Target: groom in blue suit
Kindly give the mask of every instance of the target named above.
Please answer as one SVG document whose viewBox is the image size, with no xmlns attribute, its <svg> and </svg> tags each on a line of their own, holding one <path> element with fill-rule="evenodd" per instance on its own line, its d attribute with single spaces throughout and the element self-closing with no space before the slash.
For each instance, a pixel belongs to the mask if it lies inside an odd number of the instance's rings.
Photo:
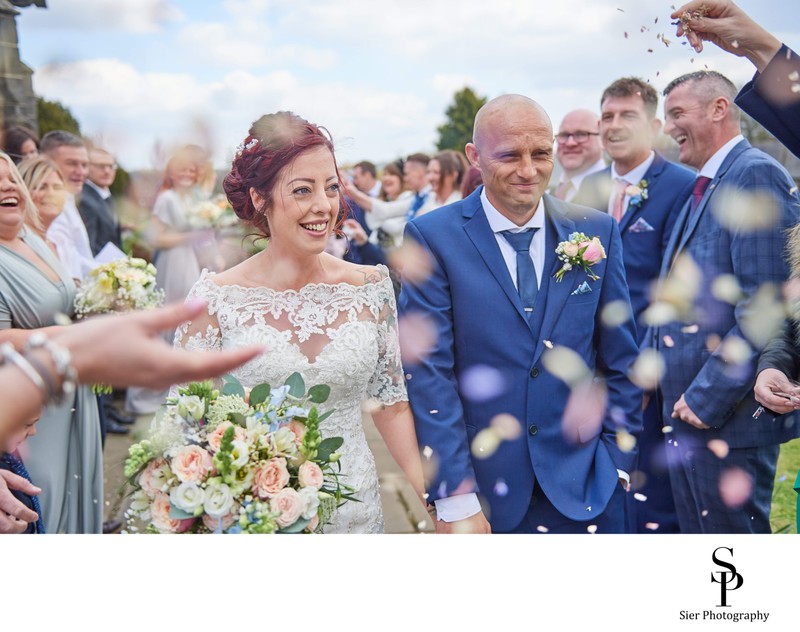
<svg viewBox="0 0 800 632">
<path fill-rule="evenodd" d="M 435 327 L 437 340 L 422 358 L 405 359 L 409 395 L 421 447 L 433 466 L 427 490 L 439 532 L 621 532 L 623 528 L 623 499 L 636 454 L 632 443 L 641 426 L 641 392 L 627 377 L 637 353 L 633 321 L 607 327 L 601 320 L 603 309 L 613 301 L 630 311 L 618 226 L 607 214 L 563 202 L 544 194 L 553 169 L 553 127 L 539 104 L 521 95 L 505 95 L 488 102 L 476 115 L 473 142 L 465 146 L 470 162 L 481 170 L 484 185 L 466 199 L 411 221 L 406 228 L 406 237 L 428 251 L 432 270 L 427 280 L 405 279 L 399 303 L 404 317 L 419 313 Z M 599 239 L 607 256 L 587 270 L 575 265 L 559 281 L 555 276 L 564 263 L 556 257 L 556 247 L 577 232 Z"/>
<path fill-rule="evenodd" d="M 666 131 L 680 146 L 680 161 L 699 170 L 692 196 L 680 214 L 665 256 L 661 274 L 666 291 L 656 297 L 662 304 L 676 306 L 678 319 L 661 324 L 648 334 L 648 343 L 661 353 L 666 369 L 660 388 L 663 416 L 673 418 L 673 432 L 668 440 L 669 472 L 682 533 L 768 533 L 772 492 L 780 443 L 800 436 L 798 413 L 776 416 L 760 409 L 753 395 L 755 364 L 760 349 L 782 324 L 782 308 L 777 302 L 777 318 L 771 318 L 768 296 L 778 294 L 789 273 L 785 254 L 787 230 L 800 220 L 800 199 L 791 177 L 780 164 L 741 137 L 735 85 L 719 73 L 702 71 L 678 77 L 665 88 Z M 734 292 L 720 292 L 722 279 Z"/>
</svg>

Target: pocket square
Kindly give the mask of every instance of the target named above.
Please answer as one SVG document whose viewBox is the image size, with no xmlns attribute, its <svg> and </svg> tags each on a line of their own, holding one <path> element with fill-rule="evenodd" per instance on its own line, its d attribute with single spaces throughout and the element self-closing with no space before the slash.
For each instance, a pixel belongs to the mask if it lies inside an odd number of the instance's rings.
<svg viewBox="0 0 800 632">
<path fill-rule="evenodd" d="M 584 281 L 581 285 L 576 288 L 571 294 L 573 296 L 580 295 L 592 292 L 592 290 L 588 283 L 589 282 Z"/>
<path fill-rule="evenodd" d="M 650 232 L 655 230 L 644 218 L 640 218 L 628 228 L 628 232 L 635 233 Z"/>
</svg>

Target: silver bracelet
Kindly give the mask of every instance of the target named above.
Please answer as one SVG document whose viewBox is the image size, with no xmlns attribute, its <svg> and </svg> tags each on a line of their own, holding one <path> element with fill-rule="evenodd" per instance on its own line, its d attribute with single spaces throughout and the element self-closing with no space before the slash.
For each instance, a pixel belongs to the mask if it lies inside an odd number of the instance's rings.
<svg viewBox="0 0 800 632">
<path fill-rule="evenodd" d="M 20 355 L 14 348 L 13 344 L 7 342 L 0 345 L 0 353 L 3 363 L 7 362 L 13 364 L 23 372 L 43 394 L 45 401 L 50 400 L 51 394 L 43 378 L 24 356 Z"/>
<path fill-rule="evenodd" d="M 53 399 L 55 404 L 61 404 L 69 397 L 74 394 L 76 388 L 77 374 L 71 363 L 71 355 L 67 349 L 56 344 L 50 340 L 40 332 L 35 332 L 29 336 L 27 343 L 25 347 L 25 352 L 28 353 L 36 349 L 41 349 L 45 351 L 49 354 L 56 369 L 57 374 L 61 380 L 61 385 L 60 392 L 55 393 Z"/>
</svg>

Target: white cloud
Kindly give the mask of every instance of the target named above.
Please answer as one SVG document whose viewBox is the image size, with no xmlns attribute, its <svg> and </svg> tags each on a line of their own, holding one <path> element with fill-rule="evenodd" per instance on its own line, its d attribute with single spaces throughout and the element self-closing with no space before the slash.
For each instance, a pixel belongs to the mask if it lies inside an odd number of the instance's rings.
<svg viewBox="0 0 800 632">
<path fill-rule="evenodd" d="M 151 33 L 160 31 L 165 24 L 172 22 L 179 22 L 185 19 L 184 13 L 173 3 L 167 0 L 71 0 L 70 1 L 50 2 L 46 10 L 28 9 L 25 18 L 27 27 L 49 29 L 64 29 L 84 31 L 97 31 L 118 30 L 136 33 Z"/>
</svg>

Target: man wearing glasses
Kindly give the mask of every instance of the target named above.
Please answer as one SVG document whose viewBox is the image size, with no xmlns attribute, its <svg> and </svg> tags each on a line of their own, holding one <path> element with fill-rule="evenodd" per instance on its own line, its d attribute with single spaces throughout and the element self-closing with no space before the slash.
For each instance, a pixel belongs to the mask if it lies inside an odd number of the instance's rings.
<svg viewBox="0 0 800 632">
<path fill-rule="evenodd" d="M 560 180 L 553 192 L 556 198 L 570 202 L 574 199 L 584 178 L 594 173 L 605 169 L 606 165 L 603 159 L 603 150 L 598 133 L 599 119 L 594 112 L 580 109 L 568 113 L 562 121 L 557 136 L 556 158 L 563 171 Z"/>
<path fill-rule="evenodd" d="M 587 178 L 573 202 L 607 212 L 618 221 L 622 240 L 624 264 L 640 346 L 647 327 L 640 317 L 649 303 L 651 286 L 659 275 L 663 257 L 677 217 L 691 193 L 695 178 L 692 171 L 665 159 L 652 149 L 661 129 L 661 121 L 657 118 L 658 94 L 652 86 L 637 78 L 621 78 L 607 87 L 601 98 L 600 140 L 613 162 L 608 168 Z M 633 494 L 628 497 L 628 529 L 633 532 L 650 533 L 678 532 L 678 526 L 664 454 L 662 423 L 655 400 L 644 411 L 644 427 L 639 439 L 639 464 L 631 482 Z"/>
<path fill-rule="evenodd" d="M 113 156 L 106 150 L 94 147 L 89 150 L 88 178 L 84 184 L 79 203 L 79 211 L 86 227 L 90 242 L 92 254 L 96 256 L 105 245 L 109 242 L 121 249 L 121 232 L 119 223 L 113 206 L 114 202 L 109 188 L 116 177 L 117 164 Z"/>
</svg>

